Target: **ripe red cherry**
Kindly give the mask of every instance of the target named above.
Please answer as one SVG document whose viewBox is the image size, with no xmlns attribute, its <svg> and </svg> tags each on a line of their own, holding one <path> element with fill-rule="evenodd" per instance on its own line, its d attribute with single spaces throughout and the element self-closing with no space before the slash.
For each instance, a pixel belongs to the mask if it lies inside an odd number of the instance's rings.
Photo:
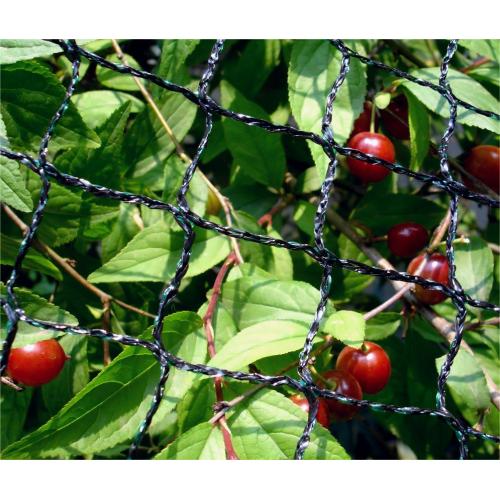
<svg viewBox="0 0 500 500">
<path fill-rule="evenodd" d="M 373 155 L 392 163 L 395 159 L 395 151 L 392 143 L 385 135 L 369 132 L 361 132 L 352 137 L 347 144 L 349 148 L 357 149 L 364 153 Z M 350 172 L 365 183 L 378 182 L 385 178 L 390 172 L 390 170 L 378 165 L 374 165 L 364 161 L 356 159 L 348 156 L 347 161 Z"/>
<path fill-rule="evenodd" d="M 27 386 L 37 386 L 45 384 L 57 377 L 61 371 L 67 358 L 66 354 L 58 342 L 54 339 L 49 339 L 19 348 L 12 349 L 9 356 L 7 367 L 7 374 L 14 380 Z"/>
<path fill-rule="evenodd" d="M 333 390 L 337 393 L 355 399 L 362 399 L 362 390 L 357 380 L 350 374 L 342 370 L 332 370 L 325 372 L 322 376 L 329 383 L 327 385 L 321 382 L 318 384 L 324 387 Z M 329 415 L 332 420 L 348 420 L 354 416 L 358 411 L 357 407 L 353 405 L 349 405 L 333 399 L 324 399 L 327 406 Z"/>
<path fill-rule="evenodd" d="M 380 346 L 372 342 L 366 341 L 360 349 L 347 346 L 340 352 L 336 364 L 336 369 L 346 371 L 356 379 L 364 392 L 371 394 L 381 391 L 386 385 L 389 380 L 391 373 L 391 363 L 389 358 L 384 349 Z"/>
<path fill-rule="evenodd" d="M 408 103 L 406 97 L 402 94 L 392 99 L 388 107 L 381 111 L 382 122 L 386 131 L 393 137 L 400 140 L 406 140 L 410 139 L 410 135 L 408 123 Z"/>
<path fill-rule="evenodd" d="M 352 134 L 351 132 L 351 137 L 361 132 L 365 132 L 370 130 L 371 119 L 372 105 L 372 101 L 365 101 L 364 104 L 362 113 L 359 116 L 355 121 L 353 127 Z M 378 125 L 378 119 L 375 115 L 375 130 Z"/>
<path fill-rule="evenodd" d="M 404 222 L 393 226 L 388 232 L 387 244 L 392 254 L 403 258 L 407 258 L 412 256 L 419 252 L 428 243 L 428 233 L 426 228 L 418 223 L 410 222 Z"/>
<path fill-rule="evenodd" d="M 427 257 L 427 261 L 423 264 L 423 268 L 418 275 L 425 279 L 435 281 L 444 285 L 449 285 L 449 280 L 448 276 L 449 270 L 448 261 L 443 255 L 435 253 Z M 422 303 L 432 305 L 437 304 L 446 300 L 447 296 L 441 292 L 436 290 L 427 289 L 419 285 L 415 285 L 415 295 Z M 419 255 L 411 261 L 408 267 L 408 273 L 412 274 L 416 274 L 419 267 L 425 256 L 426 255 Z"/>
<path fill-rule="evenodd" d="M 328 409 L 324 400 L 320 399 L 319 404 L 317 416 L 317 420 L 320 424 L 326 428 L 330 427 L 329 426 L 329 418 Z M 301 408 L 303 411 L 308 412 L 309 410 L 309 404 L 306 398 L 298 394 L 296 394 L 292 396 L 291 395 L 290 400 Z"/>
<path fill-rule="evenodd" d="M 498 194 L 500 194 L 500 148 L 495 146 L 487 145 L 482 145 L 473 148 L 466 157 L 464 162 L 464 166 L 468 173 L 476 177 Z M 473 190 L 474 188 L 471 182 L 464 176 L 464 183 Z"/>
</svg>

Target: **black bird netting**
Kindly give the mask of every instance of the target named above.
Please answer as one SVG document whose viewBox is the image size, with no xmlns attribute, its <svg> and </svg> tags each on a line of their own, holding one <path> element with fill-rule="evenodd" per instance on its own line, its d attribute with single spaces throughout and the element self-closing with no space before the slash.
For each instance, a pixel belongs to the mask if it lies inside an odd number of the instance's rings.
<svg viewBox="0 0 500 500">
<path fill-rule="evenodd" d="M 65 333 L 90 336 L 148 349 L 156 358 L 161 368 L 161 374 L 154 393 L 151 405 L 130 447 L 129 457 L 133 456 L 159 407 L 171 367 L 213 377 L 224 377 L 275 387 L 286 385 L 304 394 L 309 403 L 308 421 L 296 446 L 295 459 L 301 459 L 308 445 L 318 412 L 319 398 L 329 398 L 360 407 L 368 407 L 374 410 L 409 415 L 426 415 L 438 417 L 446 421 L 454 431 L 459 444 L 461 458 L 467 458 L 467 442 L 470 436 L 500 442 L 500 437 L 477 431 L 447 409 L 445 385 L 462 340 L 466 315 L 466 305 L 498 312 L 500 308 L 496 305 L 474 299 L 465 293 L 455 274 L 453 242 L 456 236 L 458 219 L 457 213 L 459 196 L 492 207 L 499 207 L 498 201 L 470 190 L 452 178 L 448 165 L 448 144 L 455 130 L 458 106 L 488 117 L 499 119 L 499 114 L 477 108 L 457 98 L 448 83 L 448 66 L 457 48 L 457 40 L 451 40 L 441 64 L 439 84 L 417 78 L 405 72 L 364 56 L 349 48 L 339 39 L 330 42 L 342 55 L 341 68 L 327 96 L 320 135 L 287 125 L 278 125 L 224 108 L 208 95 L 209 86 L 217 69 L 224 42 L 220 40 L 215 42 L 196 92 L 154 74 L 110 61 L 81 47 L 73 40 L 57 40 L 72 65 L 72 77 L 64 99 L 51 121 L 43 138 L 36 158 L 27 154 L 0 149 L 0 155 L 22 163 L 38 175 L 42 184 L 39 201 L 21 245 L 6 287 L 6 297 L 0 300 L 8 319 L 6 339 L 4 343 L 0 366 L 0 375 L 5 371 L 19 321 L 37 327 Z M 108 198 L 170 213 L 184 233 L 184 244 L 173 278 L 162 291 L 154 324 L 152 342 L 100 329 L 92 329 L 38 320 L 29 316 L 18 304 L 14 289 L 24 259 L 40 226 L 49 197 L 51 179 L 62 185 L 79 188 L 98 197 Z M 297 379 L 285 375 L 275 376 L 226 370 L 200 364 L 188 363 L 165 349 L 161 336 L 163 322 L 168 306 L 176 295 L 189 266 L 191 250 L 195 237 L 194 226 L 215 231 L 223 235 L 256 243 L 305 252 L 323 268 L 320 290 L 320 301 L 300 354 Z M 450 297 L 456 309 L 455 335 L 439 373 L 435 409 L 406 406 L 402 407 L 346 397 L 316 385 L 308 368 L 313 342 L 325 312 L 334 267 L 362 274 L 415 284 L 441 292 Z M 193 159 L 186 171 L 174 205 L 147 196 L 114 190 L 62 172 L 47 160 L 49 144 L 74 92 L 79 79 L 80 61 L 82 57 L 111 70 L 143 79 L 171 92 L 176 92 L 200 107 L 205 116 L 205 129 Z M 320 197 L 314 220 L 314 245 L 282 240 L 217 224 L 191 211 L 186 198 L 192 179 L 210 136 L 215 114 L 278 134 L 286 134 L 311 141 L 321 146 L 329 161 L 327 172 L 321 186 Z M 449 287 L 402 272 L 382 269 L 337 256 L 324 245 L 323 234 L 327 209 L 337 166 L 337 154 L 362 160 L 431 185 L 449 194 L 451 219 L 446 239 L 446 253 L 449 265 Z M 335 99 L 349 72 L 351 58 L 431 89 L 445 98 L 449 106 L 449 120 L 438 149 L 440 161 L 440 176 L 411 171 L 402 166 L 336 143 L 334 136 L 335 126 L 333 120 Z"/>
</svg>

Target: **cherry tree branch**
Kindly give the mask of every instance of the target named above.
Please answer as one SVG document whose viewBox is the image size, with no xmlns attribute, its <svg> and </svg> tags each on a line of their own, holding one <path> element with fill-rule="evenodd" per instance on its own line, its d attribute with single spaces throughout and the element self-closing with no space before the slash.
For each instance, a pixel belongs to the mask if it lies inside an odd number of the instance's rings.
<svg viewBox="0 0 500 500">
<path fill-rule="evenodd" d="M 172 129 L 154 100 L 152 96 L 138 77 L 131 75 L 146 101 L 153 111 L 160 122 L 166 133 L 174 144 L 176 153 L 182 161 L 188 165 L 192 163 L 192 160 L 186 152 L 181 144 L 176 137 Z M 228 199 L 220 193 L 220 192 L 198 167 L 199 173 L 209 188 L 218 200 L 225 214 L 227 226 L 232 226 L 231 213 L 232 208 Z M 123 64 L 128 65 L 127 59 L 116 39 L 111 39 L 114 50 L 118 58 Z M 235 238 L 230 238 L 232 247 L 239 262 L 243 262 L 238 243 Z"/>
<path fill-rule="evenodd" d="M 80 274 L 78 273 L 69 260 L 62 257 L 50 247 L 37 238 L 34 238 L 33 246 L 46 255 L 69 275 L 84 287 L 99 298 L 104 305 L 107 301 L 111 301 L 123 308 L 144 316 L 151 318 L 156 318 L 153 314 L 126 303 L 114 297 L 92 284 Z M 6 205 L 2 204 L 5 213 L 24 234 L 28 231 L 28 227 L 15 213 L 12 209 Z"/>
</svg>

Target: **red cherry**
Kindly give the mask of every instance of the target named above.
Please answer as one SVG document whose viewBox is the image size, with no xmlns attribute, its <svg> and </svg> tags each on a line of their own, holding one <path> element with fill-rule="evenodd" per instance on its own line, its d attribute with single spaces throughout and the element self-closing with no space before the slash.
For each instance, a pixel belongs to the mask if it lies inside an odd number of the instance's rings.
<svg viewBox="0 0 500 500">
<path fill-rule="evenodd" d="M 468 173 L 480 180 L 491 189 L 500 195 L 500 148 L 495 146 L 487 145 L 482 145 L 473 148 L 466 157 L 464 162 L 464 166 Z M 465 184 L 471 189 L 476 189 L 471 181 L 464 176 L 463 179 Z"/>
<path fill-rule="evenodd" d="M 7 373 L 14 380 L 27 386 L 37 386 L 45 384 L 57 377 L 61 371 L 67 358 L 66 354 L 58 342 L 54 339 L 49 339 L 19 348 L 12 349 L 9 356 L 7 367 Z"/>
<path fill-rule="evenodd" d="M 329 420 L 328 409 L 324 400 L 320 399 L 319 404 L 317 416 L 317 420 L 323 427 L 328 428 L 329 426 Z M 303 411 L 308 412 L 309 410 L 309 403 L 305 397 L 297 394 L 295 394 L 289 398 L 292 402 L 299 406 Z"/>
<path fill-rule="evenodd" d="M 392 254 L 403 258 L 407 258 L 414 255 L 424 248 L 428 241 L 428 233 L 426 228 L 418 223 L 410 222 L 404 222 L 393 226 L 388 232 L 387 244 Z"/>
<path fill-rule="evenodd" d="M 328 383 L 327 388 L 333 390 L 337 393 L 354 399 L 362 399 L 362 390 L 357 380 L 350 374 L 342 370 L 332 370 L 325 372 L 322 376 Z M 358 408 L 353 405 L 349 405 L 333 399 L 325 399 L 325 400 L 331 420 L 349 420 L 358 412 Z M 325 387 L 325 384 L 319 384 Z"/>
<path fill-rule="evenodd" d="M 395 159 L 395 151 L 392 143 L 388 138 L 381 134 L 366 132 L 362 132 L 357 134 L 348 141 L 348 148 L 357 149 L 364 153 L 373 155 L 392 163 Z M 347 161 L 350 172 L 365 183 L 378 182 L 385 178 L 391 172 L 387 168 L 356 159 L 348 156 Z"/>
<path fill-rule="evenodd" d="M 360 349 L 347 346 L 340 352 L 336 364 L 336 369 L 346 371 L 356 379 L 364 392 L 371 394 L 381 391 L 386 385 L 389 380 L 391 373 L 391 363 L 389 358 L 384 349 L 380 346 L 372 342 L 366 341 Z"/>
<path fill-rule="evenodd" d="M 361 132 L 365 132 L 370 130 L 371 119 L 372 105 L 372 101 L 365 101 L 364 104 L 362 113 L 359 116 L 355 121 L 353 127 L 352 134 L 351 132 L 351 137 Z M 378 125 L 378 119 L 375 115 L 375 130 Z"/>
<path fill-rule="evenodd" d="M 427 257 L 427 259 L 418 275 L 425 279 L 435 281 L 444 285 L 449 285 L 449 280 L 448 276 L 449 270 L 448 261 L 443 255 L 435 253 Z M 415 285 L 415 295 L 422 303 L 432 305 L 437 304 L 446 300 L 447 296 L 441 292 L 436 290 L 427 289 L 419 285 Z M 408 273 L 413 274 L 417 274 L 417 270 L 426 255 L 419 255 L 411 261 L 408 267 Z"/>
<path fill-rule="evenodd" d="M 381 115 L 384 128 L 392 137 L 401 140 L 410 140 L 410 135 L 408 123 L 408 103 L 406 97 L 402 94 L 392 99 L 388 107 L 381 111 Z"/>
</svg>

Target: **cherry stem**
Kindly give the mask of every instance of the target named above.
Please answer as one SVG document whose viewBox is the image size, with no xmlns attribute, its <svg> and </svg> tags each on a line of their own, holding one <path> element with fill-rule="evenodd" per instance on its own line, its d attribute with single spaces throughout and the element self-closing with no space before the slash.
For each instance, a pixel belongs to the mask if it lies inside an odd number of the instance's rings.
<svg viewBox="0 0 500 500">
<path fill-rule="evenodd" d="M 370 118 L 370 133 L 375 133 L 375 122 L 376 110 L 375 97 L 372 102 L 372 106 Z"/>
</svg>

